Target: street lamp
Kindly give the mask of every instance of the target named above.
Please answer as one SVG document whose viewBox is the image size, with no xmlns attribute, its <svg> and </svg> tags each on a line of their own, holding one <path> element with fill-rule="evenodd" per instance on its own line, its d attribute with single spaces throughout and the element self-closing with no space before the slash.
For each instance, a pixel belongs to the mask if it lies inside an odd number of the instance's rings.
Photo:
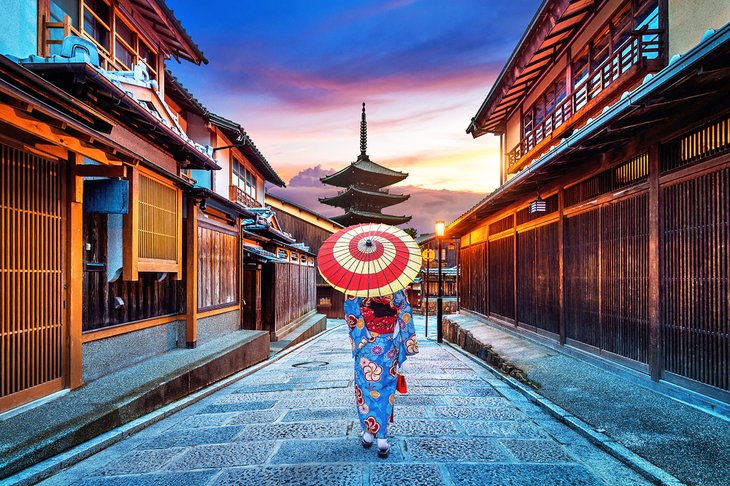
<svg viewBox="0 0 730 486">
<path fill-rule="evenodd" d="M 442 344 L 443 338 L 443 297 L 442 274 L 442 240 L 444 233 L 445 226 L 443 221 L 440 220 L 435 223 L 436 234 L 438 243 L 438 286 L 437 309 L 437 342 Z"/>
</svg>

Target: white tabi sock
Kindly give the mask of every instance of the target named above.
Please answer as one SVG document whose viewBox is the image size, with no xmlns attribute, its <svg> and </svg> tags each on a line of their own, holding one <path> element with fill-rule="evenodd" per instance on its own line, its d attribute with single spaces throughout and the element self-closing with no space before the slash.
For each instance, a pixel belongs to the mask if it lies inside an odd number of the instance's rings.
<svg viewBox="0 0 730 486">
<path fill-rule="evenodd" d="M 374 436 L 369 432 L 364 432 L 362 436 L 362 437 L 365 442 L 372 443 L 374 440 Z"/>
<path fill-rule="evenodd" d="M 389 446 L 388 442 L 386 438 L 378 438 L 378 448 L 381 450 L 385 450 L 389 448 Z"/>
</svg>

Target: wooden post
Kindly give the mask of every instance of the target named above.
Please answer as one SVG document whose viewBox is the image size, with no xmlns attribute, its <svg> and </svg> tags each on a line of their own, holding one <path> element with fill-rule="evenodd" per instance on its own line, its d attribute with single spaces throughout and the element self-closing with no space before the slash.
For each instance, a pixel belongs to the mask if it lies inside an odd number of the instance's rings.
<svg viewBox="0 0 730 486">
<path fill-rule="evenodd" d="M 659 215 L 660 207 L 659 174 L 660 167 L 659 160 L 659 148 L 656 143 L 649 147 L 648 155 L 649 159 L 649 206 L 648 210 L 649 216 L 648 281 L 648 317 L 649 325 L 648 360 L 649 370 L 652 380 L 658 381 L 661 377 L 662 363 L 660 340 L 660 268 L 661 251 L 660 244 L 660 226 Z"/>
<path fill-rule="evenodd" d="M 187 203 L 187 216 L 186 225 L 187 231 L 186 254 L 186 348 L 195 348 L 197 343 L 197 321 L 198 287 L 198 230 L 197 209 L 194 198 L 188 198 Z"/>
<path fill-rule="evenodd" d="M 558 260 L 559 312 L 559 341 L 562 346 L 566 341 L 565 304 L 565 282 L 564 259 L 564 192 L 561 188 L 558 193 L 558 254 L 559 262 Z"/>
<path fill-rule="evenodd" d="M 139 246 L 139 211 L 138 207 L 139 197 L 139 171 L 135 168 L 131 168 L 128 175 L 129 187 L 129 201 L 128 214 L 124 215 L 123 220 L 123 279 L 134 281 L 138 280 Z"/>
<path fill-rule="evenodd" d="M 83 163 L 81 155 L 73 153 L 69 159 L 69 200 L 68 223 L 69 232 L 68 239 L 67 265 L 68 271 L 67 288 L 68 298 L 69 374 L 68 385 L 72 389 L 82 386 L 82 312 L 83 298 L 82 294 L 83 262 L 83 179 L 76 176 L 76 166 Z"/>
<path fill-rule="evenodd" d="M 516 211 L 514 211 L 512 216 L 513 230 L 513 294 L 514 324 L 517 328 L 519 322 L 518 307 L 518 279 L 517 266 L 518 268 L 517 259 L 517 238 L 518 236 L 516 226 Z"/>
</svg>

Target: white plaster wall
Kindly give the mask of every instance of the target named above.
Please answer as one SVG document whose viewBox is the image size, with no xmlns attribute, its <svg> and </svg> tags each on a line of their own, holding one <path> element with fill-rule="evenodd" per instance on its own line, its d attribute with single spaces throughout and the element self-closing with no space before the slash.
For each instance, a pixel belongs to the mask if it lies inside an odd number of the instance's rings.
<svg viewBox="0 0 730 486">
<path fill-rule="evenodd" d="M 37 2 L 25 0 L 1 0 L 0 5 L 0 54 L 7 54 L 19 57 L 27 57 L 33 54 L 37 54 L 37 41 L 38 37 L 37 26 Z"/>
<path fill-rule="evenodd" d="M 683 54 L 698 44 L 702 36 L 706 30 L 720 28 L 730 21 L 730 0 L 668 0 L 669 32 L 669 57 L 678 54 Z"/>
</svg>

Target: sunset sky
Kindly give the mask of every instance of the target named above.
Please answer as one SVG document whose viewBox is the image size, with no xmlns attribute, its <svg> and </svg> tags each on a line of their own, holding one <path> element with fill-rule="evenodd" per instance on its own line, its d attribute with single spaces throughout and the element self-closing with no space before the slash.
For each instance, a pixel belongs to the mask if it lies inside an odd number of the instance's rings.
<svg viewBox="0 0 730 486">
<path fill-rule="evenodd" d="M 489 135 L 474 140 L 464 131 L 539 5 L 538 0 L 491 2 L 484 0 L 418 0 L 352 1 L 312 0 L 264 2 L 168 0 L 169 5 L 211 62 L 207 65 L 167 63 L 171 70 L 198 99 L 212 111 L 241 123 L 288 187 L 271 191 L 330 217 L 343 211 L 319 204 L 316 199 L 337 190 L 323 186 L 317 178 L 353 162 L 359 153 L 359 126 L 361 102 L 367 102 L 369 157 L 375 162 L 410 174 L 394 191 L 410 193 L 412 199 L 385 212 L 414 215 L 411 225 L 423 232 L 432 231 L 435 219 L 453 220 L 498 185 L 498 139 Z"/>
</svg>

